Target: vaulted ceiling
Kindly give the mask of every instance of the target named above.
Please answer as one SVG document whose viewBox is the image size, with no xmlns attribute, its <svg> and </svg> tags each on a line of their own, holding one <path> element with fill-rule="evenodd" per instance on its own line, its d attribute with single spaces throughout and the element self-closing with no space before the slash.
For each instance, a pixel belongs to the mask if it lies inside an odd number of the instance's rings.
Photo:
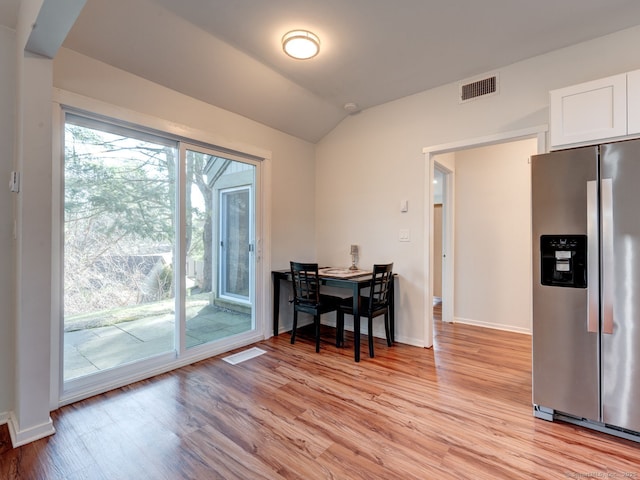
<svg viewBox="0 0 640 480">
<path fill-rule="evenodd" d="M 365 109 L 444 84 L 471 78 L 514 62 L 640 24 L 640 2 L 634 0 L 224 0 L 88 0 L 65 42 L 64 46 L 170 88 L 244 116 L 310 142 L 317 142 L 348 115 L 343 106 L 350 101 Z M 321 53 L 309 61 L 292 60 L 282 52 L 281 37 L 287 31 L 300 28 L 310 29 L 321 38 Z M 0 22 L 14 29 L 19 0 L 1 0 Z"/>
</svg>

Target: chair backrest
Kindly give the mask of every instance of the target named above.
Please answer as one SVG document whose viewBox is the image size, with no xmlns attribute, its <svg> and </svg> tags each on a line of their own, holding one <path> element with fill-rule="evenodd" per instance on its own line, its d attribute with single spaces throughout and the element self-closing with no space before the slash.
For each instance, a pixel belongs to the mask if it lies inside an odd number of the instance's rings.
<svg viewBox="0 0 640 480">
<path fill-rule="evenodd" d="M 389 306 L 390 292 L 390 287 L 393 280 L 393 275 L 392 271 L 393 267 L 393 263 L 388 264 L 374 264 L 372 277 L 370 287 L 368 308 L 370 312 Z"/>
<path fill-rule="evenodd" d="M 318 275 L 318 263 L 303 263 L 290 261 L 294 298 L 294 303 L 300 305 L 318 305 L 320 302 L 320 285 Z"/>
</svg>

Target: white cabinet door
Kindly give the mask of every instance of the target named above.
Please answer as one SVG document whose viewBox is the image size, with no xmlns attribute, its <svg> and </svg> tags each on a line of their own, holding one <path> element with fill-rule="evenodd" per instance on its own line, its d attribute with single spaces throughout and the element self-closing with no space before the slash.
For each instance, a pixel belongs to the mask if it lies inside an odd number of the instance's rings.
<svg viewBox="0 0 640 480">
<path fill-rule="evenodd" d="M 629 135 L 634 134 L 640 134 L 640 69 L 632 72 L 627 73 L 627 98 L 628 120 L 627 130 Z"/>
<path fill-rule="evenodd" d="M 552 147 L 565 145 L 591 142 L 613 137 L 623 136 L 627 134 L 627 74 L 622 74 L 550 91 L 550 137 Z"/>
</svg>

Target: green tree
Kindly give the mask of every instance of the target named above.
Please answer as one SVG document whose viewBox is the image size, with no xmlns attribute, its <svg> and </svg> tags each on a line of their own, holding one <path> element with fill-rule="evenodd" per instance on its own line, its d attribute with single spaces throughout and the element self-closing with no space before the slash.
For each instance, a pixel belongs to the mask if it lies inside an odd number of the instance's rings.
<svg viewBox="0 0 640 480">
<path fill-rule="evenodd" d="M 157 298 L 140 295 L 151 287 L 142 285 L 149 274 L 150 263 L 164 255 L 174 256 L 177 155 L 176 148 L 125 135 L 89 128 L 80 124 L 67 123 L 65 147 L 65 312 L 74 313 L 108 307 L 114 303 L 124 305 Z M 204 156 L 199 154 L 188 162 L 187 189 L 196 184 L 204 200 L 204 211 L 191 205 L 191 192 L 187 191 L 187 226 L 186 241 L 188 254 L 201 256 L 207 266 L 203 290 L 211 288 L 211 189 L 203 178 Z M 157 296 L 167 295 L 166 270 L 164 270 L 162 284 L 156 286 Z M 149 261 L 131 260 L 134 254 Z"/>
</svg>

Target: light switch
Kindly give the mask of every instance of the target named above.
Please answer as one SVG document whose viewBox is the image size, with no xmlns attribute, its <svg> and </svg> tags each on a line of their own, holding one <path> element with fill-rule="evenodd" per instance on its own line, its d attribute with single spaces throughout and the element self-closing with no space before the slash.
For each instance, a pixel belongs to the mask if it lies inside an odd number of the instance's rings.
<svg viewBox="0 0 640 480">
<path fill-rule="evenodd" d="M 400 205 L 400 211 L 403 212 L 408 212 L 408 200 L 401 200 Z"/>
<path fill-rule="evenodd" d="M 409 242 L 410 240 L 410 230 L 408 229 L 400 229 L 399 234 L 399 241 L 402 242 Z"/>
</svg>

